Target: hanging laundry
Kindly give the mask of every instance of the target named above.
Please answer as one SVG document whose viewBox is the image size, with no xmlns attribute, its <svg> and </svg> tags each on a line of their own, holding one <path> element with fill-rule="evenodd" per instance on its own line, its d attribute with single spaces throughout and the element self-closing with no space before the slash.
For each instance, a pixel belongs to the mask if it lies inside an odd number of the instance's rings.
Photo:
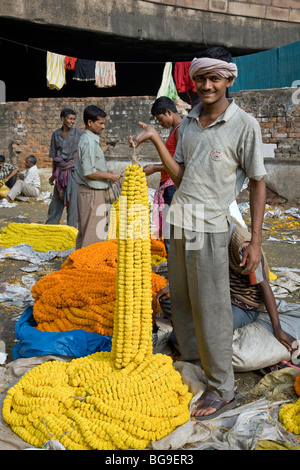
<svg viewBox="0 0 300 470">
<path fill-rule="evenodd" d="M 91 81 L 95 80 L 95 69 L 96 61 L 92 60 L 78 59 L 76 61 L 75 68 L 75 72 L 73 78 L 74 80 L 85 81 Z"/>
<path fill-rule="evenodd" d="M 174 68 L 174 78 L 178 93 L 181 99 L 186 102 L 193 106 L 197 99 L 197 95 L 194 82 L 191 79 L 189 75 L 189 69 L 192 61 L 187 61 L 185 62 L 176 62 Z"/>
<path fill-rule="evenodd" d="M 95 86 L 102 88 L 116 86 L 116 75 L 115 64 L 114 62 L 110 62 L 96 61 L 95 72 Z"/>
<path fill-rule="evenodd" d="M 174 78 L 176 85 L 178 93 L 186 92 L 192 89 L 195 93 L 196 92 L 194 83 L 191 79 L 189 75 L 189 69 L 191 64 L 191 60 L 186 62 L 176 62 L 174 68 Z"/>
<path fill-rule="evenodd" d="M 157 94 L 157 99 L 161 96 L 166 96 L 171 99 L 174 100 L 178 99 L 178 95 L 175 83 L 172 74 L 172 62 L 165 63 L 162 80 L 162 82 Z"/>
<path fill-rule="evenodd" d="M 46 72 L 47 84 L 48 88 L 60 90 L 66 83 L 66 75 L 65 71 L 64 62 L 65 56 L 47 51 L 47 63 Z"/>
<path fill-rule="evenodd" d="M 76 64 L 77 58 L 72 57 L 68 56 L 65 56 L 65 63 L 64 63 L 66 71 L 67 70 L 75 70 L 75 66 Z"/>
</svg>

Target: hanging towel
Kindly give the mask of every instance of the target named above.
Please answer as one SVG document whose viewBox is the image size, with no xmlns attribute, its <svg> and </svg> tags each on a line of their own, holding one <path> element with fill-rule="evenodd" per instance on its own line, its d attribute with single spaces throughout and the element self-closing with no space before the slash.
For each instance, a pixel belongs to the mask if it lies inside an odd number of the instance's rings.
<svg viewBox="0 0 300 470">
<path fill-rule="evenodd" d="M 116 86 L 116 75 L 115 64 L 114 62 L 110 62 L 96 61 L 95 72 L 95 86 L 102 88 Z"/>
<path fill-rule="evenodd" d="M 65 56 L 47 51 L 47 70 L 46 75 L 48 88 L 60 90 L 66 83 L 66 77 L 64 63 Z"/>
<path fill-rule="evenodd" d="M 76 61 L 75 68 L 75 72 L 73 78 L 74 80 L 85 81 L 91 81 L 95 80 L 95 69 L 96 61 L 92 60 L 78 59 Z"/>
<path fill-rule="evenodd" d="M 178 99 L 178 95 L 175 83 L 172 74 L 172 63 L 170 62 L 165 63 L 162 80 L 162 82 L 157 94 L 157 99 L 161 96 L 166 96 L 171 99 L 174 100 Z"/>
<path fill-rule="evenodd" d="M 75 66 L 76 64 L 77 58 L 72 57 L 68 56 L 65 56 L 65 69 L 68 70 L 75 70 Z"/>
<path fill-rule="evenodd" d="M 187 92 L 191 90 L 194 92 L 196 92 L 194 83 L 191 79 L 189 75 L 189 70 L 191 63 L 191 61 L 188 61 L 184 62 L 176 62 L 174 68 L 174 78 L 178 93 L 182 93 Z"/>
</svg>

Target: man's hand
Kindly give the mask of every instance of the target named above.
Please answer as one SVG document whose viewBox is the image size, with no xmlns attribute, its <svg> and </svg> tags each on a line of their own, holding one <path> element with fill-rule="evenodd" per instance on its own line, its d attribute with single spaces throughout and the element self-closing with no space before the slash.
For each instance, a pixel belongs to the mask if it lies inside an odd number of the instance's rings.
<svg viewBox="0 0 300 470">
<path fill-rule="evenodd" d="M 252 242 L 250 242 L 247 248 L 244 250 L 241 261 L 240 266 L 245 266 L 244 270 L 242 272 L 243 275 L 249 275 L 249 274 L 254 272 L 258 266 L 261 260 L 261 245 L 259 244 L 255 244 Z"/>
<path fill-rule="evenodd" d="M 154 164 L 149 164 L 144 167 L 143 168 L 144 171 L 146 175 L 147 176 L 151 175 L 157 171 L 155 171 L 156 169 Z"/>
<path fill-rule="evenodd" d="M 112 181 L 118 181 L 122 176 L 122 174 L 118 172 L 110 170 L 108 172 L 108 178 L 106 179 L 110 179 Z"/>
<path fill-rule="evenodd" d="M 160 290 L 157 294 L 156 299 L 159 304 L 160 300 L 166 300 L 170 298 L 170 292 L 168 284 L 167 286 Z"/>
<path fill-rule="evenodd" d="M 150 139 L 151 141 L 153 137 L 158 136 L 160 136 L 159 135 L 155 129 L 150 125 L 147 124 L 140 121 L 139 120 L 138 125 L 143 128 L 143 131 L 140 133 L 134 138 L 131 135 L 128 140 L 130 145 L 130 147 L 137 147 L 143 142 Z"/>
<path fill-rule="evenodd" d="M 54 185 L 54 175 L 53 175 L 48 179 L 50 180 L 48 180 L 50 185 Z"/>
<path fill-rule="evenodd" d="M 299 346 L 299 344 L 297 340 L 289 334 L 280 328 L 278 328 L 274 330 L 274 335 L 278 341 L 286 347 L 291 354 L 292 354 L 298 350 Z"/>
</svg>

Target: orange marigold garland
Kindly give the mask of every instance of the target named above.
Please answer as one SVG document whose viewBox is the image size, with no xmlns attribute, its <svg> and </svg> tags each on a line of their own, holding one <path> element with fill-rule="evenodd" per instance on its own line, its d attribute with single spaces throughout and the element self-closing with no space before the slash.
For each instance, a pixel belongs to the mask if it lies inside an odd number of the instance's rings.
<svg viewBox="0 0 300 470">
<path fill-rule="evenodd" d="M 54 332 L 62 332 L 77 329 L 108 336 L 112 336 L 116 294 L 116 274 L 117 270 L 118 246 L 116 240 L 94 244 L 71 253 L 63 264 L 61 270 L 48 274 L 37 282 L 32 289 L 32 294 L 35 301 L 33 308 L 33 315 L 37 324 L 37 329 L 41 331 Z M 167 281 L 156 273 L 152 273 L 152 307 L 154 316 L 160 311 L 160 307 L 156 300 L 156 293 L 165 286 Z"/>
<path fill-rule="evenodd" d="M 296 378 L 294 382 L 294 388 L 298 396 L 300 396 L 300 373 Z"/>
</svg>

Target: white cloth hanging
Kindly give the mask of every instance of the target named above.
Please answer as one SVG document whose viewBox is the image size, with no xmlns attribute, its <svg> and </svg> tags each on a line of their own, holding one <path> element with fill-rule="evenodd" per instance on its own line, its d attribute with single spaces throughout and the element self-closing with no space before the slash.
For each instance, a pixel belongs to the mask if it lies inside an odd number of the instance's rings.
<svg viewBox="0 0 300 470">
<path fill-rule="evenodd" d="M 47 70 L 46 74 L 47 80 L 47 84 L 48 88 L 60 90 L 66 83 L 66 74 L 65 70 L 64 63 L 65 56 L 47 51 Z"/>
</svg>

